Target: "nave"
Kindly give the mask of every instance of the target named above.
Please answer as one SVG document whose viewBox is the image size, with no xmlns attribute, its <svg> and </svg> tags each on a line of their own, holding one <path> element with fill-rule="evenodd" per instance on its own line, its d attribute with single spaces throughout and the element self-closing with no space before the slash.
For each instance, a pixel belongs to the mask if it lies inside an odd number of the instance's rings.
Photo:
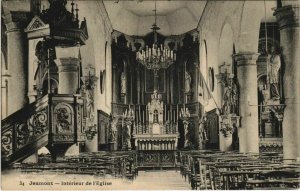
<svg viewBox="0 0 300 191">
<path fill-rule="evenodd" d="M 76 156 L 68 156 L 61 160 L 56 162 L 51 162 L 50 155 L 39 155 L 39 163 L 32 164 L 24 163 L 16 163 L 12 165 L 10 169 L 3 171 L 3 183 L 9 182 L 12 175 L 17 180 L 25 183 L 25 188 L 30 185 L 30 181 L 48 184 L 50 179 L 54 189 L 59 187 L 69 186 L 68 189 L 101 189 L 108 189 L 112 190 L 117 189 L 137 190 L 145 189 L 162 190 L 166 189 L 177 190 L 219 190 L 258 189 L 263 190 L 274 189 L 278 190 L 287 189 L 299 189 L 300 185 L 300 163 L 295 161 L 290 161 L 286 164 L 281 154 L 272 152 L 262 154 L 229 152 L 224 152 L 213 150 L 196 150 L 192 151 L 176 151 L 175 162 L 172 168 L 146 168 L 140 165 L 140 162 L 137 160 L 139 153 L 134 151 L 128 152 L 106 152 L 82 153 Z M 20 185 L 14 184 L 7 186 L 12 189 L 20 188 Z M 37 188 L 44 188 L 40 184 Z M 87 181 L 92 183 L 86 185 Z"/>
<path fill-rule="evenodd" d="M 79 1 L 67 0 L 1 0 L 1 165 L 4 176 L 1 188 L 34 189 L 42 190 L 46 186 L 56 186 L 61 190 L 82 188 L 87 189 L 229 189 L 299 189 L 300 134 L 299 127 L 300 74 L 299 55 L 299 2 L 294 0 L 177 1 L 135 0 L 130 1 L 92 0 Z M 47 150 L 48 154 L 40 154 L 42 149 Z"/>
</svg>

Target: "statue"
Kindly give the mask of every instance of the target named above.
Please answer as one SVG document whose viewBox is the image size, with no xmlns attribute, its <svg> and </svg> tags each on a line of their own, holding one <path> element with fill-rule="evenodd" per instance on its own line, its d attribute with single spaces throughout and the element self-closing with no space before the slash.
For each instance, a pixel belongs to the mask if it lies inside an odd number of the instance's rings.
<svg viewBox="0 0 300 191">
<path fill-rule="evenodd" d="M 126 81 L 126 77 L 124 72 L 122 72 L 121 77 L 121 94 L 126 94 L 126 83 L 127 85 Z"/>
<path fill-rule="evenodd" d="M 125 139 L 127 144 L 127 148 L 130 149 L 131 149 L 131 125 L 132 125 L 131 121 L 127 121 L 125 129 Z"/>
<path fill-rule="evenodd" d="M 156 110 L 154 110 L 153 117 L 153 123 L 158 123 L 159 122 L 158 119 L 158 111 Z"/>
<path fill-rule="evenodd" d="M 202 143 L 206 143 L 204 142 L 208 141 L 207 134 L 207 123 L 206 125 L 207 119 L 205 113 L 199 121 L 199 141 Z"/>
<path fill-rule="evenodd" d="M 91 89 L 85 89 L 86 97 L 86 102 L 87 116 L 88 118 L 93 119 L 94 115 L 94 105 L 93 90 Z"/>
<path fill-rule="evenodd" d="M 115 142 L 116 140 L 117 126 L 118 121 L 118 117 L 113 118 L 111 117 L 112 118 L 111 123 L 110 138 L 111 142 Z"/>
<path fill-rule="evenodd" d="M 231 112 L 233 113 L 237 113 L 238 107 L 238 98 L 239 94 L 238 93 L 238 87 L 236 83 L 234 82 L 234 78 L 230 78 L 229 81 L 230 81 L 231 93 Z"/>
<path fill-rule="evenodd" d="M 233 79 L 233 76 L 230 76 L 225 78 L 223 83 L 225 87 L 224 89 L 223 102 L 222 108 L 223 114 L 237 113 L 238 94 L 238 89 L 236 84 Z"/>
<path fill-rule="evenodd" d="M 189 93 L 191 90 L 191 76 L 186 70 L 185 72 L 185 93 Z"/>
<path fill-rule="evenodd" d="M 275 100 L 279 100 L 280 98 L 280 94 L 278 89 L 279 89 L 278 85 L 279 77 L 279 70 L 281 66 L 281 62 L 280 57 L 278 54 L 276 54 L 275 48 L 276 47 L 272 46 L 272 54 L 270 55 L 268 55 L 267 66 L 268 64 L 268 82 L 270 85 L 270 97 Z"/>
</svg>

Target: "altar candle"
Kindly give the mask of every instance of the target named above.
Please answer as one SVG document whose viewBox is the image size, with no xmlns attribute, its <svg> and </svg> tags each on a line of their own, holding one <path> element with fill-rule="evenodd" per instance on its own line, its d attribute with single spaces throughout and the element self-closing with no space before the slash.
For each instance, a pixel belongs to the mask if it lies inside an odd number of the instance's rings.
<svg viewBox="0 0 300 191">
<path fill-rule="evenodd" d="M 172 121 L 172 109 L 170 104 L 170 121 Z"/>
<path fill-rule="evenodd" d="M 175 121 L 178 121 L 179 113 L 179 107 L 177 103 L 177 120 Z"/>
<path fill-rule="evenodd" d="M 141 123 L 141 106 L 139 104 L 139 120 Z"/>
<path fill-rule="evenodd" d="M 173 111 L 174 117 L 173 119 L 175 123 L 176 119 L 176 111 Z"/>
<path fill-rule="evenodd" d="M 164 120 L 166 123 L 166 105 L 164 107 L 165 111 L 164 114 L 165 112 L 164 116 Z"/>
</svg>

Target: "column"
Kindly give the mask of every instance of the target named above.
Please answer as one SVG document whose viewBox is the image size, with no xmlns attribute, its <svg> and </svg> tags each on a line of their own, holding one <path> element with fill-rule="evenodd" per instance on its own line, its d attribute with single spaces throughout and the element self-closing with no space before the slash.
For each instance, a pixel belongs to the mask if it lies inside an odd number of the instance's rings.
<svg viewBox="0 0 300 191">
<path fill-rule="evenodd" d="M 239 142 L 240 152 L 248 152 L 259 153 L 259 142 L 258 119 L 258 111 L 257 106 L 258 102 L 257 97 L 257 70 L 256 61 L 258 57 L 258 53 L 246 52 L 236 54 L 235 58 L 237 62 L 237 76 L 239 87 L 239 93 L 240 91 L 239 100 L 239 113 L 241 117 L 241 126 L 238 130 L 239 138 Z"/>
<path fill-rule="evenodd" d="M 27 89 L 28 85 L 27 70 L 27 52 L 26 37 L 24 33 L 24 29 L 27 24 L 27 14 L 24 12 L 13 12 L 4 15 L 4 22 L 6 26 L 7 30 L 6 32 L 7 36 L 7 53 L 8 75 L 11 77 L 8 77 L 8 98 L 7 103 L 8 101 L 8 105 L 7 116 L 19 110 L 24 107 L 27 103 Z"/>
<path fill-rule="evenodd" d="M 283 58 L 285 67 L 284 68 L 283 85 L 284 97 L 286 106 L 284 112 L 283 125 L 282 123 L 283 133 L 283 149 L 284 159 L 295 159 L 300 157 L 300 143 L 299 114 L 300 84 L 300 72 L 299 61 L 300 63 L 299 48 L 299 2 L 293 1 L 292 5 L 287 5 L 280 8 L 277 8 L 274 14 L 276 17 L 279 24 L 280 32 L 280 45 L 283 51 Z"/>
<path fill-rule="evenodd" d="M 56 48 L 56 54 L 57 58 L 55 61 L 58 67 L 59 77 L 58 94 L 76 94 L 77 91 L 79 87 L 78 86 L 78 79 L 79 77 L 78 72 L 80 60 L 78 57 L 79 49 L 78 47 L 71 47 L 69 48 Z"/>
<path fill-rule="evenodd" d="M 119 84 L 118 86 L 119 78 L 118 80 L 119 75 L 118 77 L 117 73 L 118 75 L 117 66 L 115 63 L 113 66 L 112 74 L 113 72 L 112 77 L 113 78 L 112 81 L 113 94 L 112 97 L 113 95 L 112 99 L 113 103 L 117 103 L 119 102 L 118 95 L 120 94 L 118 90 Z M 109 71 L 105 72 L 108 73 L 108 72 Z"/>
</svg>

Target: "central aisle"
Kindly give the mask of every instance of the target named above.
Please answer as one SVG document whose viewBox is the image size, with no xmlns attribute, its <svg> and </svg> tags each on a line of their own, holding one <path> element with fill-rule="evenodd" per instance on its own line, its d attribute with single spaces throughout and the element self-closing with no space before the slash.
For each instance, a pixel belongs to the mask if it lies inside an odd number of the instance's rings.
<svg viewBox="0 0 300 191">
<path fill-rule="evenodd" d="M 172 170 L 157 170 L 155 171 L 139 171 L 139 173 L 135 180 L 133 180 L 133 182 L 130 188 L 135 189 L 159 189 L 178 190 L 190 190 L 191 188 L 188 182 L 184 180 L 184 177 L 182 177 L 179 170 L 178 171 Z"/>
</svg>

